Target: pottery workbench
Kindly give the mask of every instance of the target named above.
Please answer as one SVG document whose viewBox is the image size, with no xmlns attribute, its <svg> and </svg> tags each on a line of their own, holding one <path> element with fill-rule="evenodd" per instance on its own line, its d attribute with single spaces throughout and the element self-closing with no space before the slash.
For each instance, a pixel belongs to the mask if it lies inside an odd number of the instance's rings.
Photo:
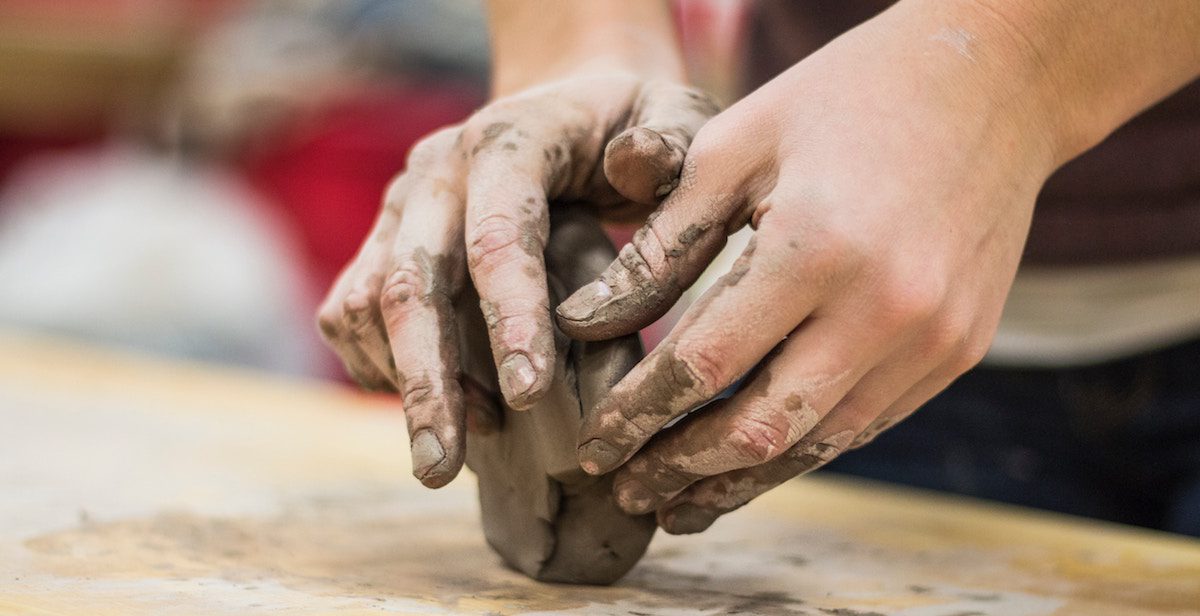
<svg viewBox="0 0 1200 616">
<path fill-rule="evenodd" d="M 410 477 L 404 419 L 392 400 L 324 384 L 290 381 L 244 372 L 134 357 L 10 332 L 0 334 L 0 614 L 251 614 L 265 612 L 308 614 L 761 614 L 963 616 L 1200 614 L 1200 541 L 869 483 L 810 476 L 783 486 L 698 536 L 657 536 L 644 560 L 619 584 L 606 588 L 542 585 L 504 568 L 483 543 L 472 477 L 467 473 L 445 489 L 429 492 Z"/>
</svg>

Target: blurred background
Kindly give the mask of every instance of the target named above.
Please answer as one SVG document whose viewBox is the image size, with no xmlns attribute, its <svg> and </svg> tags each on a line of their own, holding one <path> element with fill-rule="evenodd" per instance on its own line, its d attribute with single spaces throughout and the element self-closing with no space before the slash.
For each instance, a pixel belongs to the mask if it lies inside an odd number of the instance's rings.
<svg viewBox="0 0 1200 616">
<path fill-rule="evenodd" d="M 400 169 L 407 149 L 423 134 L 467 115 L 484 97 L 486 73 L 486 39 L 480 7 L 472 1 L 338 0 L 5 0 L 0 3 L 0 323 L 182 357 L 238 364 L 295 374 L 340 378 L 339 363 L 319 345 L 312 323 L 316 302 L 369 229 L 385 183 Z"/>
<path fill-rule="evenodd" d="M 387 181 L 401 169 L 407 150 L 425 133 L 462 119 L 486 99 L 488 39 L 480 0 L 4 0 L 0 2 L 0 326 L 35 330 L 174 356 L 235 364 L 300 375 L 344 378 L 339 362 L 320 345 L 312 323 L 317 302 L 368 231 Z M 741 2 L 677 2 L 691 64 L 718 74 L 705 60 L 735 44 Z"/>
</svg>

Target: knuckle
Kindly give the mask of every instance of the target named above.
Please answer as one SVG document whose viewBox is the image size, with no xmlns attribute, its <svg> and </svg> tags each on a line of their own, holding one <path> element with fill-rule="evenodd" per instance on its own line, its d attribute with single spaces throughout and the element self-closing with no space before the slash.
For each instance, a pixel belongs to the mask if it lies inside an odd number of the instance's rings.
<svg viewBox="0 0 1200 616">
<path fill-rule="evenodd" d="M 636 457 L 637 465 L 633 466 L 633 461 L 629 464 L 632 475 L 636 477 L 649 489 L 661 495 L 670 495 L 692 483 L 699 476 L 687 469 L 687 461 L 678 459 L 672 456 L 663 456 L 656 452 L 651 452 L 640 459 Z"/>
<path fill-rule="evenodd" d="M 672 355 L 670 377 L 679 390 L 693 394 L 697 397 L 705 400 L 714 396 L 734 380 L 718 349 L 709 342 L 701 342 L 681 341 L 675 345 Z"/>
<path fill-rule="evenodd" d="M 638 230 L 635 234 L 631 242 L 622 248 L 618 255 L 618 261 L 627 272 L 642 280 L 666 286 L 670 276 L 666 261 L 671 254 L 655 227 L 651 222 Z"/>
<path fill-rule="evenodd" d="M 392 177 L 385 189 L 383 195 L 383 199 L 384 207 L 398 211 L 402 208 L 405 193 L 407 189 L 408 177 L 403 171 Z"/>
<path fill-rule="evenodd" d="M 473 269 L 483 267 L 488 269 L 513 257 L 511 251 L 529 243 L 531 234 L 523 229 L 516 221 L 506 215 L 494 214 L 482 220 L 472 228 L 467 238 L 467 251 L 468 263 Z"/>
<path fill-rule="evenodd" d="M 342 313 L 344 323 L 352 329 L 356 329 L 369 319 L 370 311 L 369 306 L 362 302 L 348 298 L 342 302 Z"/>
<path fill-rule="evenodd" d="M 791 268 L 791 276 L 803 284 L 822 289 L 828 289 L 844 281 L 852 274 L 860 270 L 867 257 L 867 250 L 851 231 L 832 225 L 824 226 L 814 225 L 812 221 L 804 219 L 790 208 L 772 208 L 769 202 L 760 219 L 769 215 L 778 217 L 781 224 L 762 225 L 763 228 L 772 228 L 771 232 L 782 234 L 778 239 L 780 244 L 795 242 L 792 237 L 798 236 L 802 239 L 795 245 L 802 245 L 803 256 L 798 262 L 799 267 Z M 790 230 L 789 237 L 781 237 Z"/>
<path fill-rule="evenodd" d="M 922 345 L 922 355 L 928 358 L 944 357 L 951 353 L 962 350 L 967 341 L 970 330 L 970 323 L 965 319 L 953 316 L 942 316 L 934 318 L 925 336 L 925 341 Z"/>
<path fill-rule="evenodd" d="M 954 376 L 960 375 L 975 367 L 983 360 L 990 347 L 990 338 L 982 336 L 971 336 L 960 348 L 960 349 L 951 365 Z"/>
<path fill-rule="evenodd" d="M 417 170 L 435 164 L 435 161 L 439 158 L 443 151 L 444 146 L 435 138 L 436 134 L 425 138 L 415 144 L 408 154 L 406 161 L 406 167 L 411 170 Z"/>
<path fill-rule="evenodd" d="M 422 371 L 414 374 L 406 374 L 398 375 L 398 390 L 403 404 L 410 409 L 438 399 L 439 393 L 438 380 L 435 375 L 427 371 Z"/>
<path fill-rule="evenodd" d="M 771 422 L 753 417 L 745 417 L 734 423 L 729 435 L 729 444 L 731 448 L 746 465 L 759 464 L 772 460 L 789 447 L 787 430 Z"/>
<path fill-rule="evenodd" d="M 363 293 L 352 293 L 341 302 L 341 308 L 342 322 L 347 329 L 354 334 L 361 337 L 371 326 L 374 321 L 377 299 L 377 295 L 373 293 L 361 292 Z"/>
<path fill-rule="evenodd" d="M 879 287 L 879 300 L 878 305 L 883 315 L 883 320 L 898 329 L 906 328 L 915 324 L 928 322 L 940 313 L 945 297 L 945 285 L 927 276 L 915 277 L 903 275 L 891 274 L 885 276 Z"/>
<path fill-rule="evenodd" d="M 521 117 L 522 112 L 516 101 L 502 100 L 493 103 L 478 111 L 465 122 L 458 142 L 464 154 L 475 155 L 493 148 L 502 137 L 510 137 L 509 133 L 514 131 L 514 125 L 510 118 Z"/>
<path fill-rule="evenodd" d="M 317 314 L 317 322 L 318 328 L 323 338 L 328 342 L 333 342 L 337 340 L 341 337 L 343 322 L 343 317 L 336 303 L 328 302 L 320 308 Z"/>
<path fill-rule="evenodd" d="M 412 299 L 425 300 L 430 294 L 430 286 L 427 274 L 418 264 L 415 258 L 407 256 L 399 259 L 399 264 L 385 282 L 381 292 L 381 308 L 386 311 L 395 310 L 403 306 Z"/>
</svg>

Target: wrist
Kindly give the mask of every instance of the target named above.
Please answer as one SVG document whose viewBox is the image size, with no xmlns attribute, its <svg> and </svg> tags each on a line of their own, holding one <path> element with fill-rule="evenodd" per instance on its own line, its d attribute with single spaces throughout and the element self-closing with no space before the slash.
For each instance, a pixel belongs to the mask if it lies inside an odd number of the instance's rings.
<svg viewBox="0 0 1200 616">
<path fill-rule="evenodd" d="M 685 80 L 683 63 L 670 12 L 665 3 L 642 0 L 613 0 L 545 4 L 495 0 L 491 3 L 492 97 L 508 95 L 538 84 L 583 74 L 623 72 L 649 80 L 663 79 L 681 82 Z"/>
<path fill-rule="evenodd" d="M 1005 6 L 1002 2 L 980 1 L 956 3 L 949 18 L 968 25 L 978 41 L 981 55 L 985 58 L 985 70 L 979 70 L 983 91 L 995 107 L 1007 110 L 1016 129 L 1027 134 L 1039 136 L 1045 149 L 1047 175 L 1098 141 L 1089 134 L 1088 125 L 1078 112 L 1081 101 L 1071 99 L 1068 95 L 1072 90 L 1047 57 L 1049 47 L 1047 16 L 1037 16 L 1025 6 Z"/>
<path fill-rule="evenodd" d="M 1000 60 L 1002 70 L 989 71 L 1000 90 L 1027 99 L 1029 122 L 1043 131 L 1052 148 L 1054 169 L 1105 139 L 1116 128 L 1200 74 L 1200 2 L 1132 3 L 1121 0 L 1061 0 L 1049 1 L 975 0 L 943 3 L 949 13 L 976 26 L 989 54 Z M 940 0 L 907 0 L 913 3 L 932 3 Z"/>
<path fill-rule="evenodd" d="M 1046 176 L 1085 148 L 1077 123 L 1060 97 L 1061 86 L 1039 53 L 1042 48 L 1004 14 L 990 7 L 985 0 L 953 2 L 941 0 L 909 0 L 900 2 L 860 28 L 867 42 L 860 53 L 874 57 L 882 80 L 895 83 L 897 75 L 904 85 L 892 86 L 903 93 L 896 100 L 907 100 L 943 117 L 940 122 L 950 130 L 977 139 L 986 139 L 997 152 L 1034 175 Z"/>
</svg>

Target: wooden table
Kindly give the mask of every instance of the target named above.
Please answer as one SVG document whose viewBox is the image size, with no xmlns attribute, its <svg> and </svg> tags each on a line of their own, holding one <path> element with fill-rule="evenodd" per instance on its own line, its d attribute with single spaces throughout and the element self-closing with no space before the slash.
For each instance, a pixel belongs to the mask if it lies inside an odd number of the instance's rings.
<svg viewBox="0 0 1200 616">
<path fill-rule="evenodd" d="M 392 401 L 326 385 L 133 357 L 10 333 L 0 335 L 0 614 L 248 614 L 261 612 L 358 614 L 531 613 L 576 614 L 766 614 L 947 616 L 1073 614 L 1087 615 L 1200 614 L 1200 541 L 862 482 L 808 478 L 784 486 L 696 537 L 657 536 L 644 561 L 620 584 L 607 588 L 542 585 L 503 568 L 481 539 L 472 477 L 466 475 L 444 490 L 426 491 L 409 475 L 403 419 Z"/>
</svg>

